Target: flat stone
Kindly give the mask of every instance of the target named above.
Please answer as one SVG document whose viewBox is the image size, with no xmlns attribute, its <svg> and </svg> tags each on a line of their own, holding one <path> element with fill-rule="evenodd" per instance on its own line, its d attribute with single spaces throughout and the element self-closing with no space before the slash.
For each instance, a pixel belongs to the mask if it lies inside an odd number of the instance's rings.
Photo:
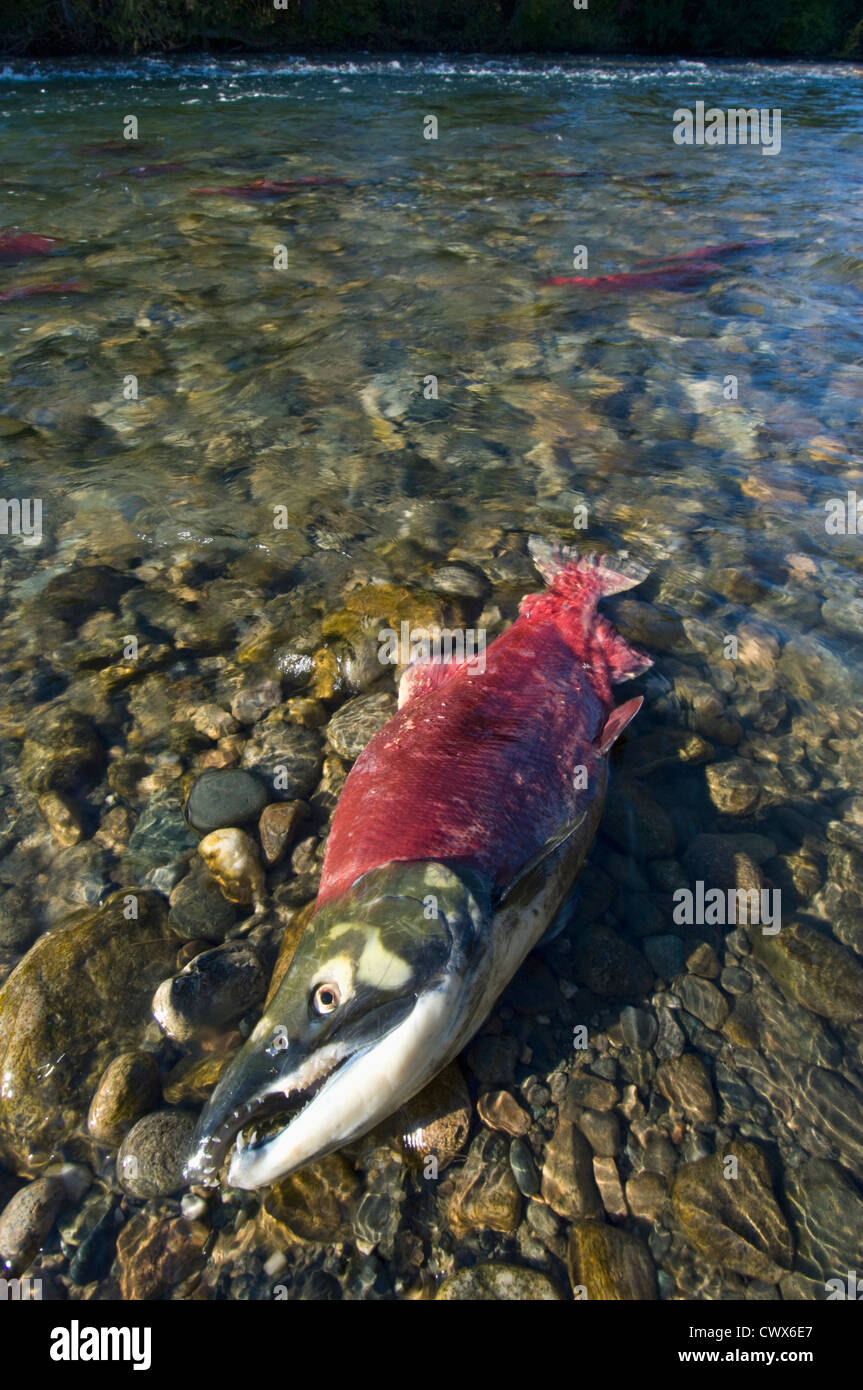
<svg viewBox="0 0 863 1390">
<path fill-rule="evenodd" d="M 823 1017 L 839 1023 L 849 1023 L 863 1017 L 863 968 L 852 952 L 825 934 L 799 921 L 782 924 L 778 933 L 767 935 L 755 928 L 750 932 L 753 954 L 767 969 L 786 995 Z"/>
<path fill-rule="evenodd" d="M 757 807 L 761 797 L 762 783 L 755 765 L 744 759 L 733 759 L 711 765 L 706 771 L 707 786 L 712 803 L 721 814 L 736 816 L 744 816 L 752 813 Z"/>
<path fill-rule="evenodd" d="M 326 728 L 327 739 L 336 753 L 349 761 L 356 759 L 371 739 L 389 720 L 396 713 L 397 705 L 395 697 L 389 691 L 361 695 L 346 702 L 333 716 Z"/>
<path fill-rule="evenodd" d="M 322 740 L 318 730 L 298 727 L 287 720 L 282 706 L 255 726 L 253 736 L 245 746 L 242 759 L 243 767 L 256 773 L 268 788 L 268 794 L 276 799 L 286 801 L 305 800 L 315 787 L 323 758 Z"/>
<path fill-rule="evenodd" d="M 487 1092 L 480 1096 L 476 1106 L 481 1121 L 491 1129 L 500 1131 L 514 1137 L 525 1135 L 531 1126 L 531 1117 L 507 1090 L 496 1090 Z"/>
<path fill-rule="evenodd" d="M 675 983 L 675 989 L 685 1009 L 711 1029 L 716 1030 L 720 1029 L 728 1015 L 729 1005 L 723 994 L 710 981 L 688 973 Z"/>
<path fill-rule="evenodd" d="M 195 781 L 188 796 L 185 808 L 186 818 L 192 826 L 203 834 L 230 826 L 243 826 L 257 820 L 268 801 L 268 790 L 256 776 L 241 768 L 205 770 Z"/>
<path fill-rule="evenodd" d="M 101 1077 L 89 1110 L 87 1124 L 90 1134 L 99 1142 L 113 1147 L 120 1143 L 124 1135 L 140 1117 L 153 1109 L 158 1102 L 160 1094 L 159 1068 L 153 1054 L 138 1050 L 122 1053 L 111 1062 Z"/>
<path fill-rule="evenodd" d="M 143 1213 L 132 1216 L 122 1228 L 117 1239 L 117 1253 L 121 1298 L 131 1301 L 154 1301 L 170 1297 L 177 1287 L 201 1271 L 204 1265 L 204 1249 L 209 1233 L 207 1226 L 199 1222 L 190 1222 L 183 1219 L 154 1218 Z"/>
<path fill-rule="evenodd" d="M 600 1218 L 603 1210 L 593 1173 L 592 1151 L 588 1142 L 578 1128 L 569 1123 L 559 1123 L 547 1147 L 542 1172 L 542 1198 L 557 1214 L 570 1220 L 582 1217 Z"/>
<path fill-rule="evenodd" d="M 274 802 L 265 807 L 260 818 L 258 830 L 265 861 L 269 867 L 278 863 L 295 838 L 296 831 L 306 816 L 308 809 L 306 803 L 299 801 L 291 802 Z"/>
<path fill-rule="evenodd" d="M 454 1233 L 461 1238 L 471 1231 L 486 1229 L 503 1233 L 516 1231 L 521 1218 L 523 1199 L 509 1163 L 508 1146 L 502 1136 L 483 1130 L 472 1145 L 465 1165 L 456 1178 L 455 1190 L 448 1205 L 447 1220 Z"/>
<path fill-rule="evenodd" d="M 226 899 L 217 881 L 209 872 L 200 856 L 195 855 L 191 861 L 189 871 L 176 885 L 170 895 L 169 925 L 181 936 L 190 941 L 201 939 L 218 942 L 222 941 L 237 919 L 237 908 Z"/>
<path fill-rule="evenodd" d="M 672 1192 L 674 1212 L 686 1237 L 696 1249 L 711 1262 L 727 1270 L 774 1284 L 792 1267 L 792 1243 L 789 1229 L 773 1195 L 767 1162 L 755 1144 L 732 1141 L 719 1153 L 685 1165 L 678 1170 Z M 736 1158 L 737 1177 L 726 1176 L 726 1159 Z"/>
<path fill-rule="evenodd" d="M 662 1062 L 656 1071 L 656 1088 L 669 1102 L 673 1109 L 683 1113 L 695 1124 L 710 1124 L 716 1120 L 716 1098 L 708 1071 L 700 1057 L 690 1051 Z"/>
<path fill-rule="evenodd" d="M 444 1280 L 436 1295 L 436 1301 L 562 1301 L 562 1296 L 548 1277 L 537 1270 L 501 1263 L 493 1264 L 476 1264 L 461 1270 Z"/>
<path fill-rule="evenodd" d="M 261 1220 L 262 1231 L 282 1248 L 301 1242 L 339 1243 L 349 1238 L 357 1194 L 357 1179 L 354 1170 L 342 1155 L 335 1153 L 324 1158 L 275 1184 L 268 1189 L 264 1198 Z"/>
<path fill-rule="evenodd" d="M 609 1081 L 582 1070 L 572 1077 L 568 1083 L 561 1109 L 561 1117 L 569 1120 L 575 1118 L 580 1107 L 603 1111 L 611 1110 L 619 1101 L 620 1096 L 617 1088 Z"/>
<path fill-rule="evenodd" d="M 471 1099 L 458 1061 L 447 1067 L 416 1096 L 400 1108 L 396 1118 L 404 1160 L 411 1166 L 421 1166 L 427 1170 L 427 1160 L 433 1157 L 436 1175 L 448 1167 L 467 1144 L 472 1114 Z"/>
<path fill-rule="evenodd" d="M 14 1275 L 23 1273 L 30 1265 L 49 1234 L 65 1197 L 64 1185 L 57 1177 L 39 1177 L 18 1190 L 0 1213 L 0 1265 Z"/>
<path fill-rule="evenodd" d="M 576 1298 L 586 1298 L 593 1301 L 655 1301 L 658 1297 L 655 1267 L 645 1244 L 634 1234 L 598 1221 L 576 1220 L 571 1227 L 567 1256 L 569 1275 Z"/>
</svg>

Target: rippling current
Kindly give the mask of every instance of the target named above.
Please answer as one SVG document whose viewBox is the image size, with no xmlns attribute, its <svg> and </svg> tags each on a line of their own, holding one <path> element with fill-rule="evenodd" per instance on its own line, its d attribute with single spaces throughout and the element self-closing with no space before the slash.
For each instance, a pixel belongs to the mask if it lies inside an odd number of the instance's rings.
<svg viewBox="0 0 863 1390">
<path fill-rule="evenodd" d="M 815 1298 L 854 1265 L 863 1138 L 863 752 L 863 477 L 861 471 L 863 220 L 859 195 L 863 72 L 850 66 L 624 61 L 359 59 L 7 64 L 0 72 L 1 226 L 58 239 L 53 255 L 0 261 L 0 440 L 4 499 L 42 499 L 42 541 L 0 534 L 3 890 L 16 927 L 0 933 L 4 973 L 44 930 L 133 880 L 125 847 L 154 797 L 185 787 L 221 734 L 180 737 L 203 690 L 227 708 L 245 669 L 289 679 L 285 641 L 319 654 L 294 720 L 321 728 L 348 697 L 394 688 L 346 618 L 351 593 L 386 584 L 414 597 L 443 593 L 447 617 L 498 632 L 535 582 L 525 545 L 530 533 L 636 558 L 651 571 L 645 586 L 610 606 L 622 631 L 656 657 L 655 671 L 635 685 L 648 699 L 617 760 L 618 795 L 594 849 L 569 930 L 525 968 L 464 1065 L 471 1140 L 431 1185 L 397 1159 L 355 1155 L 356 1174 L 326 1169 L 292 1198 L 311 1219 L 272 1216 L 221 1228 L 197 1277 L 214 1297 L 269 1297 L 275 1276 L 297 1297 L 421 1297 L 487 1262 L 540 1272 L 560 1297 L 591 1283 L 585 1218 L 640 1241 L 645 1275 L 633 1296 Z M 49 835 L 30 774 L 41 716 L 59 701 L 93 719 L 109 766 L 71 789 L 81 836 Z M 694 884 L 780 888 L 784 928 L 767 946 L 733 924 L 675 922 L 671 894 Z M 697 104 L 781 110 L 781 148 L 675 145 L 674 112 Z M 544 283 L 557 275 L 609 276 L 730 242 L 695 283 L 590 289 Z M 504 1088 L 520 1099 L 537 1192 L 504 1130 L 479 1123 L 477 1101 Z M 173 650 L 139 675 L 98 682 L 128 633 Z M 723 1207 L 711 1162 L 742 1143 L 757 1147 L 738 1195 Z M 79 579 L 97 564 L 152 590 L 134 612 Z M 76 1240 L 60 1230 L 38 1258 L 77 1297 L 89 1281 L 68 1275 Z M 283 887 L 285 915 L 314 894 L 314 843 Z M 177 1219 L 178 1201 L 125 1196 L 126 1223 Z M 119 1201 L 110 1148 L 94 1159 L 90 1204 Z M 776 1215 L 753 1255 L 730 1237 L 767 1201 Z M 564 1122 L 588 1136 L 587 1170 L 554 1143 Z M 476 595 L 434 577 L 447 564 L 484 575 Z M 130 1288 L 122 1252 L 96 1276 L 107 1291 Z M 141 1036 L 164 1070 L 182 1060 L 156 1033 Z M 313 805 L 310 839 L 326 834 L 327 791 Z M 121 808 L 126 828 L 94 840 L 107 812 Z M 512 1037 L 516 1054 L 489 1062 L 491 1040 Z M 591 1025 L 587 1051 L 572 1048 L 578 1023 Z M 137 780 L 110 771 L 141 757 Z M 565 1196 L 596 1185 L 601 1203 Z"/>
</svg>

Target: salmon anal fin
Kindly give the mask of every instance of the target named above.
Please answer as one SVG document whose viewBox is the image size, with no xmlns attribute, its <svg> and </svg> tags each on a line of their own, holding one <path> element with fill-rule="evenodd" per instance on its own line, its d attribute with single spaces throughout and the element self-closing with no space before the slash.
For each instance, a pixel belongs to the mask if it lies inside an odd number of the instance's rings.
<svg viewBox="0 0 863 1390">
<path fill-rule="evenodd" d="M 610 716 L 603 728 L 599 737 L 598 746 L 600 754 L 607 754 L 613 745 L 638 712 L 643 704 L 643 696 L 638 696 L 616 708 Z"/>
<path fill-rule="evenodd" d="M 457 659 L 451 660 L 433 657 L 426 660 L 419 660 L 406 667 L 400 679 L 398 694 L 398 709 L 402 708 L 417 697 L 446 684 L 467 662 Z"/>
</svg>

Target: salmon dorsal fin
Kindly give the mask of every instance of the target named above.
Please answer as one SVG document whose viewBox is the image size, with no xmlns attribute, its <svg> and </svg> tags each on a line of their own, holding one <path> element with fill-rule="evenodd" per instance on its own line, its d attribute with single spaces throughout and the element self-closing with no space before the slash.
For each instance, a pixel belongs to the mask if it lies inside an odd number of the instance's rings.
<svg viewBox="0 0 863 1390">
<path fill-rule="evenodd" d="M 469 663 L 462 659 L 449 659 L 445 657 L 431 657 L 418 660 L 406 667 L 400 679 L 398 693 L 398 708 L 402 709 L 409 702 L 445 684 L 460 670 Z"/>
<path fill-rule="evenodd" d="M 598 749 L 601 754 L 607 754 L 613 745 L 638 712 L 643 704 L 643 696 L 638 696 L 618 707 L 614 710 L 605 724 L 599 736 L 598 743 Z"/>
<path fill-rule="evenodd" d="M 511 882 L 495 892 L 492 902 L 495 910 L 503 906 L 511 906 L 529 902 L 544 879 L 552 861 L 557 854 L 572 838 L 585 821 L 587 813 L 583 812 L 556 831 L 545 843 L 519 870 Z"/>
</svg>

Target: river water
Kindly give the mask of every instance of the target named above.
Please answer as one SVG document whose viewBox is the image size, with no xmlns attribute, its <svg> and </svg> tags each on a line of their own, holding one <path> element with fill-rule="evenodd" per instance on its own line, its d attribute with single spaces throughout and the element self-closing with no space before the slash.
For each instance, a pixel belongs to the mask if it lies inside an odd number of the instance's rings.
<svg viewBox="0 0 863 1390">
<path fill-rule="evenodd" d="M 260 727 L 199 712 L 276 681 L 287 712 L 283 736 L 319 739 L 347 699 L 395 690 L 374 657 L 380 623 L 434 614 L 496 635 L 535 582 L 525 543 L 531 533 L 638 559 L 651 573 L 641 589 L 608 605 L 623 633 L 655 656 L 654 672 L 635 684 L 647 702 L 615 759 L 616 787 L 567 931 L 523 970 L 454 1080 L 452 1113 L 470 1117 L 457 1156 L 429 1181 L 384 1140 L 312 1172 L 267 1212 L 239 1195 L 183 1227 L 177 1193 L 122 1194 L 110 1145 L 88 1155 L 90 1192 L 66 1208 L 35 1266 L 79 1296 L 129 1293 L 133 1252 L 160 1221 L 209 1261 L 158 1269 L 161 1288 L 213 1297 L 270 1297 L 278 1279 L 291 1297 L 421 1297 L 479 1287 L 486 1265 L 511 1266 L 518 1296 L 604 1287 L 631 1248 L 636 1296 L 825 1298 L 825 1281 L 852 1270 L 861 1221 L 863 982 L 863 679 L 861 355 L 863 73 L 848 66 L 624 61 L 355 59 L 8 64 L 0 73 L 3 227 L 57 239 L 53 254 L 0 261 L 0 431 L 3 498 L 41 500 L 41 537 L 1 535 L 3 781 L 0 940 L 4 973 L 64 915 L 133 884 L 167 894 L 185 874 L 191 847 L 175 809 L 203 766 L 262 766 Z M 328 816 L 350 759 L 332 740 L 297 793 L 313 806 L 296 851 L 271 877 L 269 953 L 314 888 Z M 781 110 L 781 148 L 676 145 L 674 112 L 697 105 Z M 702 885 L 779 890 L 783 930 L 673 920 L 674 893 Z M 543 283 L 554 276 L 611 276 L 710 246 L 709 267 L 689 277 L 594 289 Z M 83 1230 L 118 1204 L 132 1238 L 88 1280 L 69 1273 Z M 168 1043 L 142 1021 L 138 1042 L 168 1071 L 197 1050 Z M 41 1158 L 80 1157 L 68 1095 L 61 1126 Z M 82 728 L 46 733 L 58 708 L 88 720 L 102 749 L 88 759 Z M 523 1108 L 525 1134 L 513 1137 L 501 1120 L 503 1089 Z M 57 772 L 58 741 L 71 743 L 69 777 Z M 737 1153 L 741 1175 L 733 1188 L 721 1164 Z M 38 1171 L 10 1143 L 8 1167 Z M 129 636 L 146 655 L 124 667 Z M 387 700 L 360 708 L 372 724 Z"/>
</svg>

